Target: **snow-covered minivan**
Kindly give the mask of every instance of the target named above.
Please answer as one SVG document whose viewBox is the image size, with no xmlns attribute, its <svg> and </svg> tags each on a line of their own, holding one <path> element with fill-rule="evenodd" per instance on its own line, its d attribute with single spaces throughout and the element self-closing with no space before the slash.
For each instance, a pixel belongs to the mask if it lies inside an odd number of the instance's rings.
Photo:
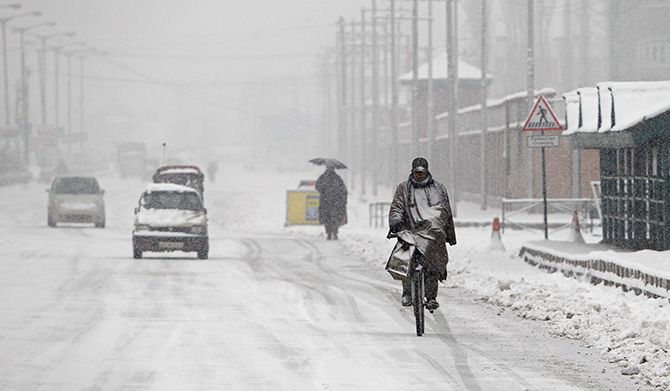
<svg viewBox="0 0 670 391">
<path fill-rule="evenodd" d="M 173 251 L 196 252 L 199 259 L 207 259 L 209 249 L 207 212 L 198 191 L 190 187 L 168 183 L 156 183 L 148 185 L 147 189 L 143 192 L 135 209 L 134 228 L 132 233 L 133 253 L 133 258 L 141 258 L 144 251 L 158 252 Z"/>
</svg>

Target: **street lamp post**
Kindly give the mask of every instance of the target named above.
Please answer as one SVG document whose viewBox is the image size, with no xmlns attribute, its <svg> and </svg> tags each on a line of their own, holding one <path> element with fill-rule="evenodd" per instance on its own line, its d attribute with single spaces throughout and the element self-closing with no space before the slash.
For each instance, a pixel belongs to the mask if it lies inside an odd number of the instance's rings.
<svg viewBox="0 0 670 391">
<path fill-rule="evenodd" d="M 61 126 L 60 119 L 60 54 L 64 48 L 70 46 L 79 45 L 83 45 L 83 42 L 73 42 L 55 46 L 48 48 L 53 50 L 54 56 L 54 124 L 57 128 Z"/>
<path fill-rule="evenodd" d="M 40 16 L 42 12 L 36 11 L 32 12 L 28 12 L 0 18 L 0 25 L 2 32 L 2 44 L 3 66 L 4 111 L 5 117 L 5 122 L 6 126 L 10 126 L 10 113 L 8 72 L 7 57 L 6 25 L 10 21 L 20 17 L 29 16 Z M 10 8 L 17 9 L 21 6 L 16 7 L 17 4 L 10 4 L 0 8 Z"/>
<path fill-rule="evenodd" d="M 5 115 L 6 125 L 9 126 L 9 109 L 8 98 L 7 75 L 6 46 L 6 22 L 18 16 L 9 16 L 11 17 L 0 18 L 0 22 L 2 31 L 2 41 L 4 78 L 5 90 Z M 23 6 L 20 4 L 8 4 L 0 6 L 0 9 L 19 9 Z"/>
<path fill-rule="evenodd" d="M 98 55 L 102 56 L 106 55 L 106 52 L 97 50 L 93 48 L 83 51 L 77 55 L 80 61 L 80 89 L 79 116 L 79 131 L 82 135 L 84 132 L 84 78 L 84 62 L 86 57 L 93 55 Z"/>
<path fill-rule="evenodd" d="M 40 92 L 41 114 L 42 126 L 47 124 L 46 94 L 46 53 L 47 49 L 46 45 L 48 40 L 58 37 L 71 37 L 76 34 L 73 32 L 69 31 L 67 32 L 63 32 L 52 34 L 46 34 L 42 35 L 38 34 L 33 35 L 41 41 L 41 48 L 39 51 L 39 74 Z"/>
<path fill-rule="evenodd" d="M 20 101 L 19 99 L 20 116 L 17 120 L 24 136 L 24 150 L 26 165 L 29 163 L 29 134 L 28 117 L 29 103 L 27 83 L 27 70 L 25 58 L 25 33 L 30 30 L 41 27 L 54 26 L 56 22 L 43 22 L 23 27 L 16 27 L 12 30 L 20 34 L 20 50 L 21 68 L 20 91 Z"/>
<path fill-rule="evenodd" d="M 73 126 L 72 125 L 72 60 L 73 56 L 79 56 L 80 58 L 80 67 L 83 75 L 83 66 L 81 62 L 83 62 L 83 56 L 88 53 L 94 52 L 96 50 L 92 48 L 82 48 L 73 50 L 63 51 L 67 58 L 67 129 L 68 133 L 72 133 Z M 83 89 L 80 85 L 80 94 Z M 80 83 L 83 83 L 83 79 L 80 79 Z M 80 124 L 80 133 L 82 130 Z M 83 44 L 83 42 L 79 42 L 79 44 Z"/>
</svg>

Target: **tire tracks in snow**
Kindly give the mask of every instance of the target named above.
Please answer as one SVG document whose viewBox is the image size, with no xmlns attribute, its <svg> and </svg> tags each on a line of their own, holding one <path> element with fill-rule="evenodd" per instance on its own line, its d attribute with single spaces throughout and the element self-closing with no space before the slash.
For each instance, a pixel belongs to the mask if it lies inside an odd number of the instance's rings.
<svg viewBox="0 0 670 391">
<path fill-rule="evenodd" d="M 458 342 L 449 331 L 450 330 L 448 322 L 446 318 L 442 312 L 437 312 L 431 321 L 430 315 L 426 317 L 426 323 L 431 325 L 433 330 L 442 342 L 455 352 L 455 357 L 456 369 L 460 378 L 468 391 L 482 391 L 471 369 L 467 363 L 468 350 L 469 351 L 493 363 L 498 367 L 506 374 L 528 390 L 532 390 L 534 387 L 501 360 L 489 356 L 479 349 L 469 346 L 465 347 Z M 369 285 L 369 282 L 351 276 L 347 276 L 333 269 L 327 269 L 322 265 L 320 251 L 317 246 L 307 240 L 300 241 L 304 246 L 312 248 L 317 255 L 313 260 L 321 269 L 328 273 L 334 274 L 341 278 L 359 282 Z M 453 380 L 453 376 L 449 370 L 443 367 L 435 360 L 429 360 L 430 356 L 426 353 L 418 349 L 414 351 L 423 357 L 429 364 L 449 378 Z M 400 313 L 402 319 L 406 320 L 407 324 L 414 325 L 414 316 L 412 311 L 402 311 L 394 312 L 388 311 L 396 316 Z M 377 286 L 372 286 L 376 289 L 389 296 L 391 301 L 397 300 L 387 287 Z M 439 333 L 439 330 L 446 330 L 446 333 Z"/>
<path fill-rule="evenodd" d="M 295 274 L 287 271 L 281 267 L 277 267 L 277 262 L 262 262 L 264 258 L 264 250 L 257 240 L 253 239 L 245 239 L 241 241 L 246 248 L 248 252 L 244 255 L 244 259 L 248 259 L 250 266 L 254 272 L 254 277 L 262 276 L 263 273 L 269 272 L 274 274 L 281 278 L 281 280 L 292 285 L 298 286 L 316 294 L 321 296 L 328 304 L 333 305 L 336 303 L 331 296 L 314 287 L 302 281 L 306 281 L 301 274 Z"/>
</svg>

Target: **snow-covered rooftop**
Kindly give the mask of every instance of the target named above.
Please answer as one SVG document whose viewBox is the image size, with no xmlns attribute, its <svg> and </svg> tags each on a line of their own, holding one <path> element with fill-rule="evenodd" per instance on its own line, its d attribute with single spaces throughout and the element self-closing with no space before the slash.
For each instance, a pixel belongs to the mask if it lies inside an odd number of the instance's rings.
<svg viewBox="0 0 670 391">
<path fill-rule="evenodd" d="M 582 88 L 564 94 L 568 116 L 567 128 L 562 134 L 567 135 L 575 133 L 602 133 L 618 131 L 628 129 L 643 121 L 657 116 L 670 110 L 670 81 L 659 81 L 655 82 L 600 82 L 596 87 Z M 581 113 L 581 127 L 580 124 L 580 111 Z"/>
<path fill-rule="evenodd" d="M 458 76 L 460 80 L 477 80 L 481 79 L 481 70 L 471 65 L 464 61 L 459 59 L 458 62 Z M 437 56 L 432 60 L 433 68 L 433 80 L 447 79 L 447 57 L 446 53 L 442 53 L 441 55 Z M 428 64 L 427 62 L 418 67 L 418 80 L 424 80 L 428 78 Z M 410 71 L 400 76 L 398 80 L 406 82 L 413 80 L 413 73 Z M 491 74 L 487 74 L 487 78 L 492 78 Z"/>
</svg>

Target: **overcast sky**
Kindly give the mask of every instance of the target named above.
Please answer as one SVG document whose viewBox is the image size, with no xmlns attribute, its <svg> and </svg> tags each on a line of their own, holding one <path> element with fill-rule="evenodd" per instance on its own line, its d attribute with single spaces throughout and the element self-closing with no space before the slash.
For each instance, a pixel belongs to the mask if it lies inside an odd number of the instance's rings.
<svg viewBox="0 0 670 391">
<path fill-rule="evenodd" d="M 317 55 L 324 47 L 335 43 L 335 24 L 340 15 L 348 18 L 359 17 L 361 7 L 370 5 L 366 0 L 101 0 L 24 0 L 21 12 L 37 10 L 43 12 L 42 17 L 27 17 L 11 21 L 10 25 L 21 26 L 46 21 L 56 21 L 58 26 L 36 30 L 42 33 L 74 31 L 78 40 L 107 53 L 107 58 L 90 58 L 86 60 L 86 114 L 101 117 L 99 113 L 112 111 L 129 112 L 141 122 L 152 122 L 156 128 L 166 127 L 165 122 L 174 120 L 170 126 L 181 128 L 197 123 L 202 128 L 218 122 L 236 123 L 241 127 L 249 126 L 254 114 L 283 111 L 314 102 Z M 18 39 L 16 34 L 10 34 L 10 66 L 18 73 Z M 140 123 L 126 125 L 133 132 L 151 125 Z M 31 64 L 36 61 L 34 53 L 29 52 L 27 62 Z M 65 78 L 66 62 L 61 59 L 61 73 Z M 78 63 L 73 63 L 73 75 L 79 75 Z M 35 76 L 31 81 L 31 88 L 36 89 L 37 81 Z M 289 99 L 277 99 L 278 92 Z M 2 14 L 11 14 L 15 11 L 2 10 Z"/>
<path fill-rule="evenodd" d="M 25 10 L 43 10 L 42 20 L 56 20 L 59 26 L 52 29 L 76 30 L 78 37 L 120 59 L 127 58 L 129 64 L 148 67 L 155 72 L 155 64 L 163 64 L 156 76 L 166 75 L 182 78 L 177 80 L 203 80 L 207 77 L 214 77 L 219 80 L 257 79 L 260 75 L 273 74 L 295 75 L 303 73 L 305 69 L 313 70 L 314 59 L 308 56 L 316 54 L 321 46 L 334 44 L 335 25 L 338 15 L 357 16 L 364 0 L 292 0 L 286 1 L 256 0 L 27 0 L 23 2 Z M 217 72 L 201 72 L 215 61 Z"/>
</svg>

